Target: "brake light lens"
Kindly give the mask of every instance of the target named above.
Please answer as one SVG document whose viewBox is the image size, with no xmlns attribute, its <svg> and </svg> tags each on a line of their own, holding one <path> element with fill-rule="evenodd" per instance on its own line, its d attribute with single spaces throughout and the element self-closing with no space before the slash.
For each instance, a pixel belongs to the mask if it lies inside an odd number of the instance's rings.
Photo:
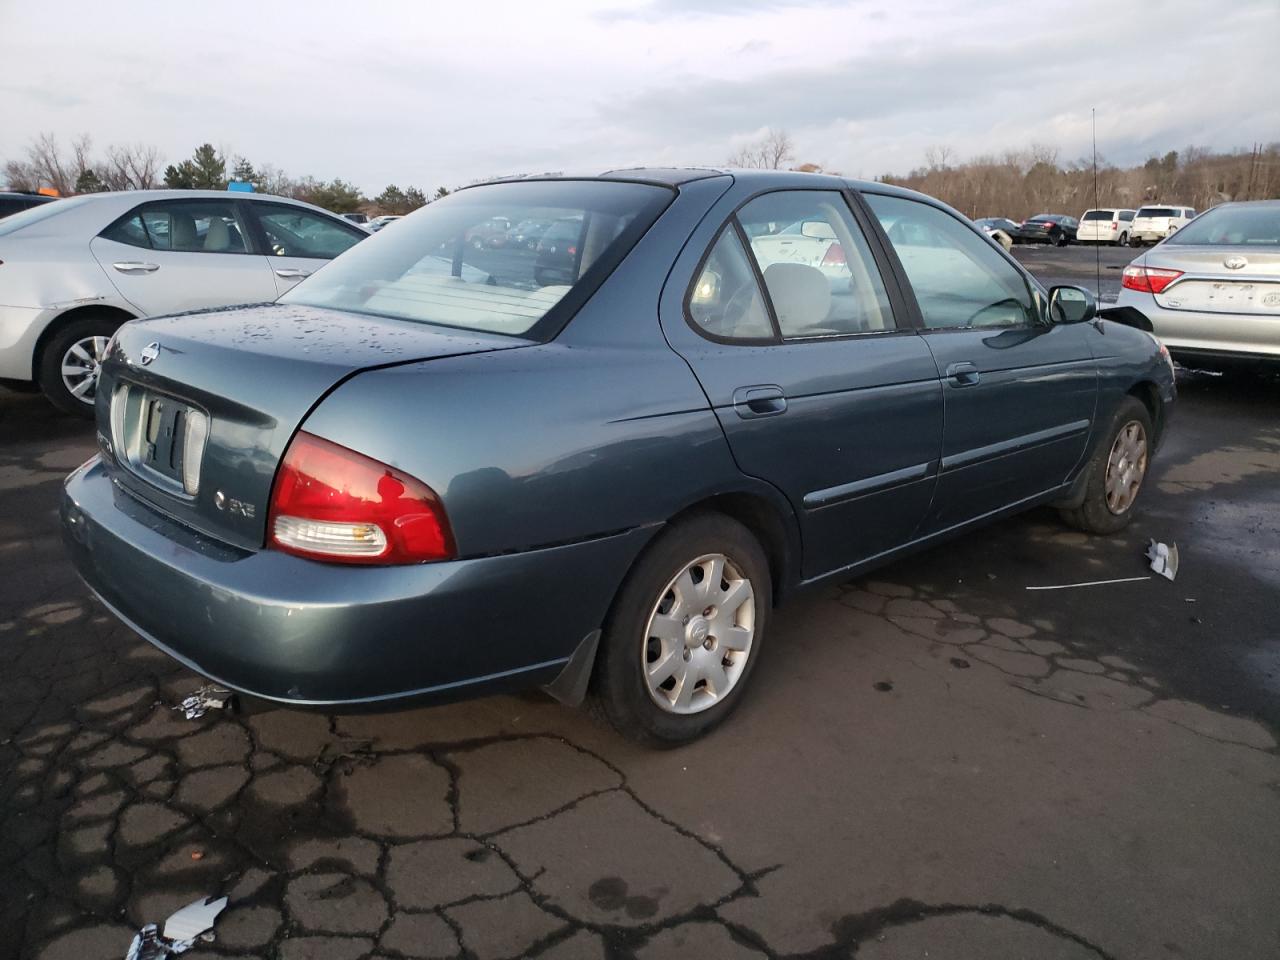
<svg viewBox="0 0 1280 960">
<path fill-rule="evenodd" d="M 1159 268 L 1145 267 L 1138 265 L 1130 265 L 1125 268 L 1122 275 L 1122 287 L 1137 291 L 1158 294 L 1165 290 L 1175 280 L 1183 275 L 1183 271 Z"/>
<path fill-rule="evenodd" d="M 833 242 L 828 247 L 821 262 L 821 266 L 843 266 L 847 263 L 845 254 L 841 245 L 839 242 Z"/>
<path fill-rule="evenodd" d="M 451 532 L 437 494 L 419 480 L 347 448 L 300 431 L 289 445 L 273 488 L 268 522 L 269 546 L 296 555 L 329 562 L 375 564 L 407 564 L 448 559 L 456 554 Z"/>
</svg>

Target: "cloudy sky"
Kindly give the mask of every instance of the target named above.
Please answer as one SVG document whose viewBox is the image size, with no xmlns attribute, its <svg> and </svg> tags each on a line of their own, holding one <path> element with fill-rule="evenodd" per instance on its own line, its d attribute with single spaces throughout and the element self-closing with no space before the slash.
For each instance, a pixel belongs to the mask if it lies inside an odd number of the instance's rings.
<svg viewBox="0 0 1280 960">
<path fill-rule="evenodd" d="M 389 181 L 429 188 L 508 173 L 648 164 L 718 164 L 769 126 L 791 133 L 799 160 L 858 176 L 907 171 L 931 145 L 947 145 L 961 158 L 1039 143 L 1056 146 L 1063 162 L 1089 153 L 1090 107 L 1096 107 L 1100 154 L 1120 164 L 1192 143 L 1217 148 L 1245 147 L 1280 136 L 1280 83 L 1274 62 L 1280 39 L 1278 0 L 1135 0 L 851 0 L 670 0 L 415 2 L 280 2 L 251 5 L 132 0 L 125 4 L 69 2 L 51 16 L 48 4 L 0 0 L 0 160 L 14 158 L 39 131 L 51 131 L 64 140 L 87 131 L 98 145 L 139 141 L 157 145 L 166 161 L 179 160 L 204 140 L 296 175 L 339 176 L 375 193 Z"/>
</svg>

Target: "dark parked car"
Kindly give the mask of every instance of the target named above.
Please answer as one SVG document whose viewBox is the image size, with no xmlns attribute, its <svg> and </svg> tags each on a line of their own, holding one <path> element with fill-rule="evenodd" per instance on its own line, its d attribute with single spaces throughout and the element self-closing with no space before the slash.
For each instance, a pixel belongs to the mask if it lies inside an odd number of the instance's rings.
<svg viewBox="0 0 1280 960">
<path fill-rule="evenodd" d="M 0 219 L 44 203 L 51 202 L 59 198 L 43 195 L 18 192 L 0 192 Z"/>
<path fill-rule="evenodd" d="M 1075 241 L 1079 222 L 1071 217 L 1063 215 L 1042 214 L 1031 217 L 1018 226 L 1013 238 L 1015 243 L 1047 243 L 1059 246 L 1065 246 Z"/>
<path fill-rule="evenodd" d="M 1091 295 L 1072 286 L 1046 290 L 954 210 L 909 190 L 812 173 L 628 170 L 590 179 L 534 179 L 473 186 L 434 203 L 352 249 L 272 304 L 125 323 L 106 352 L 97 400 L 99 454 L 67 478 L 62 506 L 64 535 L 78 571 L 120 619 L 183 663 L 233 688 L 294 706 L 384 706 L 540 685 L 567 703 L 589 698 L 624 733 L 653 744 L 685 742 L 721 722 L 740 700 L 763 648 L 775 605 L 801 588 L 851 578 L 910 550 L 944 541 L 1012 512 L 1052 502 L 1079 528 L 1107 534 L 1128 524 L 1175 392 L 1172 365 L 1152 335 L 1095 317 Z M 543 252 L 510 250 L 492 274 L 464 238 L 498 211 L 515 223 L 550 207 L 578 227 L 577 253 L 544 282 Z M 778 242 L 768 225 L 798 224 L 838 259 Z"/>
</svg>

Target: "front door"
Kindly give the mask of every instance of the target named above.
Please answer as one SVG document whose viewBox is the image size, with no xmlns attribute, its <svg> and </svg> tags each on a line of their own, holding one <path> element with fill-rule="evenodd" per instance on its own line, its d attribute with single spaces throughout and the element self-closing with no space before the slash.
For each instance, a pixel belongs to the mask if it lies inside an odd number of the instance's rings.
<svg viewBox="0 0 1280 960">
<path fill-rule="evenodd" d="M 265 201 L 244 201 L 250 216 L 257 222 L 279 294 L 283 294 L 338 255 L 369 236 L 367 232 L 341 219 L 299 206 Z"/>
<path fill-rule="evenodd" d="M 661 322 L 670 342 L 692 366 L 710 400 L 741 471 L 777 486 L 790 502 L 801 524 L 804 578 L 817 577 L 873 557 L 910 540 L 927 511 L 933 492 L 942 431 L 941 389 L 929 350 L 918 333 L 900 322 L 901 305 L 890 298 L 879 265 L 841 192 L 790 190 L 766 194 L 747 203 L 721 227 L 714 239 L 686 249 L 671 278 L 685 296 L 678 308 L 665 296 Z"/>
<path fill-rule="evenodd" d="M 91 251 L 120 293 L 146 317 L 185 310 L 274 300 L 278 294 L 266 258 L 252 251 L 247 228 L 231 198 L 163 200 L 143 204 L 112 224 L 91 242 Z"/>
<path fill-rule="evenodd" d="M 1097 370 L 1087 342 L 1085 325 L 1050 324 L 1024 273 L 977 230 L 939 207 L 907 198 L 869 193 L 864 195 L 897 256 L 917 305 L 924 338 L 936 361 L 942 384 L 946 422 L 937 495 L 923 532 L 937 532 L 1015 504 L 1062 486 L 1084 455 L 1097 400 Z"/>
</svg>

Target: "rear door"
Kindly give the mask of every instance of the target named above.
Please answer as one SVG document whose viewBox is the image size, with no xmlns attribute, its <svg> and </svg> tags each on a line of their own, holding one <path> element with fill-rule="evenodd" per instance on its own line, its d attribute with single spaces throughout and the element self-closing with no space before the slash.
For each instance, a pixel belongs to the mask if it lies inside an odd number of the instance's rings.
<svg viewBox="0 0 1280 960">
<path fill-rule="evenodd" d="M 870 193 L 863 196 L 885 230 L 915 302 L 923 335 L 941 373 L 946 423 L 937 493 L 924 530 L 932 533 L 988 514 L 1061 486 L 1084 455 L 1097 397 L 1097 371 L 1086 339 L 1087 325 L 1054 325 L 1043 321 L 1040 300 L 1019 268 L 960 219 L 939 207 L 907 198 Z"/>
<path fill-rule="evenodd" d="M 941 443 L 942 403 L 936 368 L 922 339 L 905 321 L 896 290 L 882 279 L 882 267 L 843 194 L 827 190 L 791 190 L 765 194 L 747 203 L 726 221 L 713 219 L 678 260 L 669 283 L 679 285 L 680 302 L 664 294 L 661 322 L 671 344 L 688 361 L 709 397 L 740 470 L 774 485 L 788 498 L 801 525 L 804 578 L 815 577 L 875 556 L 910 540 L 930 506 Z"/>
<path fill-rule="evenodd" d="M 243 205 L 259 233 L 260 241 L 270 265 L 277 293 L 283 294 L 332 259 L 369 236 L 367 232 L 335 216 L 329 216 L 300 206 L 264 201 L 245 201 Z"/>
<path fill-rule="evenodd" d="M 192 309 L 271 301 L 278 295 L 267 259 L 253 249 L 246 223 L 232 198 L 159 200 L 141 205 L 113 223 L 91 242 L 91 251 L 121 294 L 146 317 Z"/>
</svg>

